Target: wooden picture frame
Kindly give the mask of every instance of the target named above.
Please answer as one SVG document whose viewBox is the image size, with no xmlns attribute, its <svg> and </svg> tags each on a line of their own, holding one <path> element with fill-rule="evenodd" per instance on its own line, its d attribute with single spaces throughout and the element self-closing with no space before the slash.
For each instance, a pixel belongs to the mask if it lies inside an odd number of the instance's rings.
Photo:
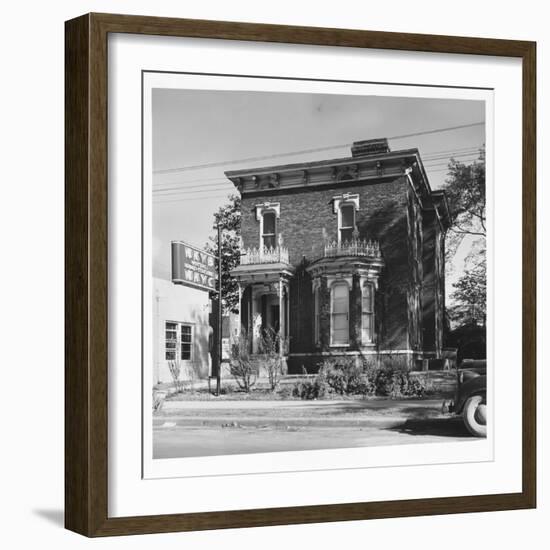
<svg viewBox="0 0 550 550">
<path fill-rule="evenodd" d="M 66 22 L 65 30 L 66 50 L 65 68 L 66 84 L 65 110 L 66 124 L 65 196 L 66 278 L 65 449 L 65 528 L 88 536 L 100 536 L 354 520 L 532 508 L 536 506 L 536 236 L 536 46 L 533 42 L 258 24 L 103 14 L 88 14 Z M 332 46 L 509 57 L 521 59 L 523 75 L 523 179 L 522 184 L 523 206 L 523 276 L 522 455 L 523 488 L 518 493 L 324 505 L 131 517 L 108 517 L 108 417 L 107 394 L 108 354 L 107 343 L 108 309 L 107 72 L 107 36 L 115 33 Z"/>
</svg>

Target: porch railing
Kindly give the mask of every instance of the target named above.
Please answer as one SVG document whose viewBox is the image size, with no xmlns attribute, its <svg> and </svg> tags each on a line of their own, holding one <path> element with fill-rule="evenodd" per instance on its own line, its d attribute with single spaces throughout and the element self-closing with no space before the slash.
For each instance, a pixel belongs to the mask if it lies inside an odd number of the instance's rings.
<svg viewBox="0 0 550 550">
<path fill-rule="evenodd" d="M 327 257 L 350 256 L 356 256 L 380 258 L 381 256 L 379 242 L 371 240 L 351 239 L 352 240 L 339 243 L 335 241 L 327 243 L 324 250 L 324 256 Z"/>
<path fill-rule="evenodd" d="M 289 263 L 289 257 L 288 248 L 282 246 L 278 246 L 273 248 L 247 248 L 242 251 L 240 261 L 241 265 L 269 264 L 272 263 Z"/>
</svg>

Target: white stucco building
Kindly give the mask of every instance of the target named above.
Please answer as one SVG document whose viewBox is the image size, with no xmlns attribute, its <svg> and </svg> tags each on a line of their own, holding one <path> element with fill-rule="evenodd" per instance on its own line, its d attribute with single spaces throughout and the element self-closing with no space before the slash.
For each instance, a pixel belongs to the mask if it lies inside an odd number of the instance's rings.
<svg viewBox="0 0 550 550">
<path fill-rule="evenodd" d="M 158 258 L 153 270 L 152 314 L 153 352 L 153 384 L 171 382 L 172 378 L 169 369 L 169 361 L 179 361 L 181 368 L 180 378 L 186 380 L 206 378 L 211 374 L 211 357 L 209 348 L 212 330 L 209 323 L 210 303 L 208 290 L 180 284 L 175 284 L 171 264 L 170 248 L 168 246 L 165 253 Z"/>
</svg>

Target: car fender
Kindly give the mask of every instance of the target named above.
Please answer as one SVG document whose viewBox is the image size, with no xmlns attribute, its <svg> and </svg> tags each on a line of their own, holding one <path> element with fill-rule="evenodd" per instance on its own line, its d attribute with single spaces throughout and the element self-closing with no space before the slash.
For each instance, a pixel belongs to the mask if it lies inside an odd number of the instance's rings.
<svg viewBox="0 0 550 550">
<path fill-rule="evenodd" d="M 462 410 L 467 399 L 473 395 L 486 394 L 487 383 L 485 374 L 471 379 L 461 385 L 458 394 L 458 398 L 454 407 L 453 410 L 456 414 L 461 414 Z"/>
</svg>

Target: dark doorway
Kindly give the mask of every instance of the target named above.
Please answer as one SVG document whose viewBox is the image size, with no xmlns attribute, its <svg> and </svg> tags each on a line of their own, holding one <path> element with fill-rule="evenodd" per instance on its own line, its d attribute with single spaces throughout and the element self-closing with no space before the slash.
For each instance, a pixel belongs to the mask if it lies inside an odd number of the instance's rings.
<svg viewBox="0 0 550 550">
<path fill-rule="evenodd" d="M 272 305 L 271 308 L 271 328 L 276 332 L 274 333 L 278 333 L 280 329 L 280 310 L 279 305 Z"/>
</svg>

